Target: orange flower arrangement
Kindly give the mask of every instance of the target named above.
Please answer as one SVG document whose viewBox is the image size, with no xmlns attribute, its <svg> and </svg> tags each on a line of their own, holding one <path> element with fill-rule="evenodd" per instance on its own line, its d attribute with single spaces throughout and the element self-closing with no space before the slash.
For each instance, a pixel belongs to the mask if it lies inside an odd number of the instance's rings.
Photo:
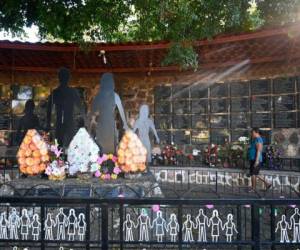
<svg viewBox="0 0 300 250">
<path fill-rule="evenodd" d="M 44 172 L 48 163 L 50 159 L 49 157 L 47 145 L 43 139 L 35 129 L 30 129 L 32 130 L 28 130 L 22 142 L 18 151 L 17 155 L 19 166 L 21 173 L 28 175 L 36 175 Z"/>
<path fill-rule="evenodd" d="M 119 145 L 118 152 L 118 162 L 119 166 L 123 172 L 127 173 L 132 172 L 132 173 L 137 172 L 142 172 L 146 170 L 146 163 L 147 151 L 138 137 L 135 133 L 130 130 L 127 130 L 121 141 Z"/>
</svg>

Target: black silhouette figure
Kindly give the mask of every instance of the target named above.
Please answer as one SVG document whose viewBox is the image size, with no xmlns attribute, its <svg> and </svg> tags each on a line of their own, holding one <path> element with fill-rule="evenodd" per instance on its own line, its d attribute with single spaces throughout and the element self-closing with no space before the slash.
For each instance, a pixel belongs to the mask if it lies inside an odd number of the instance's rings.
<svg viewBox="0 0 300 250">
<path fill-rule="evenodd" d="M 21 118 L 18 125 L 17 133 L 16 137 L 17 143 L 21 143 L 28 129 L 38 129 L 40 128 L 38 116 L 34 114 L 35 105 L 33 100 L 27 100 L 25 106 L 24 112 L 25 114 Z"/>
<path fill-rule="evenodd" d="M 70 77 L 70 71 L 66 68 L 61 68 L 58 74 L 59 82 L 60 86 L 53 90 L 53 91 L 49 97 L 48 103 L 47 116 L 47 129 L 50 129 L 51 120 L 51 116 L 53 105 L 55 106 L 56 115 L 55 136 L 59 144 L 64 147 L 67 147 L 72 139 L 76 132 L 76 127 L 74 119 L 74 107 L 76 106 L 80 109 L 80 113 L 83 114 L 83 109 L 80 98 L 76 89 L 69 87 L 68 84 Z"/>
<path fill-rule="evenodd" d="M 92 108 L 92 116 L 97 116 L 96 127 L 96 141 L 101 147 L 103 153 L 114 153 L 117 139 L 117 134 L 115 118 L 115 108 L 117 107 L 121 118 L 123 123 L 123 129 L 129 129 L 127 124 L 123 107 L 119 96 L 114 90 L 115 85 L 112 73 L 104 73 L 100 80 L 100 90 L 93 101 Z"/>
</svg>

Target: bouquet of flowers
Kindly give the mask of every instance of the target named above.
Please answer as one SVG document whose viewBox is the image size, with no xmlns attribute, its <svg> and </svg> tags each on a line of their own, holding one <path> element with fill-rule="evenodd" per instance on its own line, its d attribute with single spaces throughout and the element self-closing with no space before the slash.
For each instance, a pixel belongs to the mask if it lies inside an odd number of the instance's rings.
<svg viewBox="0 0 300 250">
<path fill-rule="evenodd" d="M 76 134 L 73 138 L 68 148 L 67 155 L 68 161 L 70 165 L 69 172 L 70 175 L 73 175 L 77 173 L 92 173 L 96 171 L 96 163 L 99 156 L 99 151 L 100 151 L 98 146 L 89 134 L 85 128 L 80 128 Z"/>
<path fill-rule="evenodd" d="M 68 162 L 64 161 L 63 156 L 63 151 L 58 145 L 57 140 L 55 140 L 54 144 L 50 145 L 50 158 L 51 160 L 49 164 L 47 165 L 45 173 L 51 181 L 52 180 L 62 180 L 66 178 L 66 171 L 68 170 L 69 166 Z"/>
<path fill-rule="evenodd" d="M 214 144 L 210 144 L 204 151 L 204 158 L 205 164 L 206 164 L 211 167 L 215 167 L 219 161 L 218 154 L 219 149 L 218 145 Z"/>
<path fill-rule="evenodd" d="M 281 169 L 282 167 L 282 159 L 280 157 L 282 153 L 281 152 L 275 145 L 271 145 L 266 147 L 266 163 L 269 168 L 274 169 Z"/>
</svg>

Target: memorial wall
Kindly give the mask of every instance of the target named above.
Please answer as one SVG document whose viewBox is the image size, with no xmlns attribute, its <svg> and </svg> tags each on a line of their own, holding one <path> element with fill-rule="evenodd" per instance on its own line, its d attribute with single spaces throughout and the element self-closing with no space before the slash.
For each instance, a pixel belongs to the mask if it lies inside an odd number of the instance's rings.
<svg viewBox="0 0 300 250">
<path fill-rule="evenodd" d="M 299 156 L 298 142 L 298 138 L 299 133 L 295 132 L 300 125 L 300 83 L 298 78 L 294 77 L 283 78 L 212 84 L 208 87 L 204 87 L 200 84 L 196 86 L 188 86 L 162 85 L 154 88 L 154 113 L 155 123 L 162 141 L 168 144 L 172 142 L 178 145 L 200 147 L 209 143 L 222 144 L 226 141 L 235 141 L 242 136 L 249 136 L 249 131 L 251 127 L 258 127 L 262 129 L 266 144 L 278 142 L 272 136 L 282 131 L 281 136 L 286 142 L 283 149 L 283 155 L 290 156 Z M 289 131 L 293 128 L 293 136 L 297 138 L 293 140 L 289 140 Z M 291 151 L 291 144 L 295 145 Z"/>
<path fill-rule="evenodd" d="M 261 127 L 266 143 L 283 141 L 283 155 L 296 157 L 300 156 L 299 144 L 300 138 L 298 138 L 300 125 L 300 80 L 296 77 L 291 77 L 271 79 L 196 85 L 174 84 L 174 77 L 166 76 L 160 78 L 152 77 L 117 77 L 116 87 L 121 96 L 129 122 L 136 119 L 140 104 L 148 104 L 162 143 L 167 144 L 174 143 L 187 149 L 201 148 L 209 143 L 222 144 L 225 140 L 235 141 L 242 136 L 247 136 L 251 127 Z M 39 116 L 41 127 L 45 126 L 47 98 L 51 90 L 48 86 L 16 85 L 0 85 L 0 145 L 7 145 L 12 146 L 16 144 L 15 138 L 18 122 L 22 114 L 26 100 L 33 99 L 36 105 L 35 113 Z M 78 88 L 82 99 L 89 103 L 94 91 L 89 91 L 83 88 Z"/>
</svg>

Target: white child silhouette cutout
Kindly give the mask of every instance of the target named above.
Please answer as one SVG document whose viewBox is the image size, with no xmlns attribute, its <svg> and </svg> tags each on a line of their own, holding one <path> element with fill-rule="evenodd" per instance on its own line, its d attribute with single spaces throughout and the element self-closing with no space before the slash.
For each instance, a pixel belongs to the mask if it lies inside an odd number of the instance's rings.
<svg viewBox="0 0 300 250">
<path fill-rule="evenodd" d="M 171 238 L 171 242 L 176 242 L 177 237 L 179 230 L 179 223 L 178 225 L 176 214 L 172 213 L 170 216 L 170 220 L 168 224 L 167 225 L 167 231 L 171 232 L 170 233 Z"/>
<path fill-rule="evenodd" d="M 51 213 L 47 213 L 47 217 L 46 217 L 44 229 L 45 229 L 45 239 L 48 240 L 54 240 L 53 233 L 53 227 L 55 227 L 55 222 L 52 218 L 52 214 Z"/>
<path fill-rule="evenodd" d="M 74 241 L 75 239 L 76 228 L 77 226 L 78 220 L 75 214 L 75 210 L 74 209 L 70 209 L 68 218 L 67 219 L 67 231 L 69 238 L 68 236 L 69 240 L 70 240 Z"/>
<path fill-rule="evenodd" d="M 157 242 L 161 242 L 163 241 L 163 237 L 165 233 L 166 230 L 167 232 L 166 222 L 164 218 L 162 217 L 162 213 L 161 211 L 157 211 L 156 213 L 156 217 L 153 221 L 151 228 L 154 228 L 155 226 L 155 234 L 157 238 Z"/>
<path fill-rule="evenodd" d="M 29 230 L 29 226 L 30 228 L 31 224 L 27 209 L 22 209 L 22 215 L 20 219 L 21 228 L 21 232 L 22 240 L 27 240 L 28 238 Z"/>
<path fill-rule="evenodd" d="M 153 133 L 155 135 L 156 141 L 159 144 L 160 141 L 156 131 L 155 126 L 153 120 L 149 118 L 149 109 L 148 105 L 142 105 L 140 108 L 139 116 L 134 125 L 133 130 L 134 132 L 138 131 L 138 135 L 140 139 L 147 151 L 147 161 L 151 163 L 151 144 L 149 136 L 150 129 Z"/>
<path fill-rule="evenodd" d="M 199 212 L 196 218 L 196 224 L 195 229 L 198 229 L 198 242 L 207 242 L 207 240 L 206 229 L 209 223 L 209 219 L 208 218 L 204 213 L 203 209 L 199 209 Z"/>
<path fill-rule="evenodd" d="M 289 243 L 290 241 L 289 242 L 288 231 L 286 231 L 290 228 L 289 224 L 286 220 L 286 216 L 284 215 L 282 215 L 281 219 L 277 224 L 277 228 L 276 226 L 275 232 L 277 232 L 280 228 L 280 242 L 282 243 L 286 242 Z"/>
<path fill-rule="evenodd" d="M 141 209 L 141 213 L 138 217 L 137 220 L 137 225 L 135 227 L 137 228 L 139 225 L 139 241 L 149 241 L 149 227 L 151 226 L 150 223 L 150 218 L 147 213 L 146 209 L 142 208 L 144 209 Z"/>
<path fill-rule="evenodd" d="M 219 214 L 217 210 L 213 210 L 213 212 L 212 216 L 209 220 L 209 226 L 211 226 L 211 231 L 212 241 L 214 242 L 218 242 L 218 240 L 220 233 L 220 229 L 222 229 L 222 221 L 219 217 Z"/>
<path fill-rule="evenodd" d="M 38 214 L 34 214 L 32 223 L 31 224 L 32 230 L 33 240 L 37 240 L 36 241 L 39 239 L 39 235 L 41 230 L 41 224 L 39 220 L 39 216 Z"/>
<path fill-rule="evenodd" d="M 78 221 L 77 226 L 78 230 L 79 240 L 82 241 L 84 240 L 84 238 L 86 231 L 86 227 L 85 216 L 82 212 L 81 214 L 80 212 Z"/>
<path fill-rule="evenodd" d="M 187 218 L 185 222 L 184 221 L 182 231 L 185 232 L 184 235 L 184 241 L 187 242 L 192 242 L 194 241 L 193 236 L 192 230 L 195 226 L 194 222 L 191 219 L 191 215 L 189 214 L 187 214 Z"/>
<path fill-rule="evenodd" d="M 238 231 L 237 231 L 235 223 L 233 221 L 233 216 L 232 214 L 228 214 L 227 216 L 227 220 L 224 225 L 223 230 L 225 230 L 226 240 L 228 242 L 232 242 L 232 237 L 234 233 L 234 232 L 238 234 Z"/>
<path fill-rule="evenodd" d="M 133 229 L 135 226 L 133 221 L 131 220 L 130 215 L 131 214 L 126 214 L 126 219 L 123 224 L 123 231 L 125 231 L 125 241 L 134 241 L 133 234 Z"/>
<path fill-rule="evenodd" d="M 8 239 L 7 228 L 8 230 L 8 223 L 9 223 L 6 217 L 6 212 L 2 212 L 0 216 L 0 239 Z"/>
<path fill-rule="evenodd" d="M 15 208 L 12 208 L 12 210 L 9 216 L 8 221 L 8 227 L 10 230 L 10 239 L 18 239 L 18 229 L 20 226 L 20 217 L 19 217 Z"/>
<path fill-rule="evenodd" d="M 293 229 L 293 243 L 295 243 L 300 242 L 300 215 L 298 207 L 293 210 L 295 211 L 293 215 L 290 218 L 290 229 Z"/>
<path fill-rule="evenodd" d="M 65 227 L 67 227 L 68 223 L 67 216 L 64 214 L 63 209 L 64 208 L 60 208 L 59 211 L 60 212 L 56 215 L 55 224 L 57 227 L 57 240 L 65 240 Z"/>
</svg>

